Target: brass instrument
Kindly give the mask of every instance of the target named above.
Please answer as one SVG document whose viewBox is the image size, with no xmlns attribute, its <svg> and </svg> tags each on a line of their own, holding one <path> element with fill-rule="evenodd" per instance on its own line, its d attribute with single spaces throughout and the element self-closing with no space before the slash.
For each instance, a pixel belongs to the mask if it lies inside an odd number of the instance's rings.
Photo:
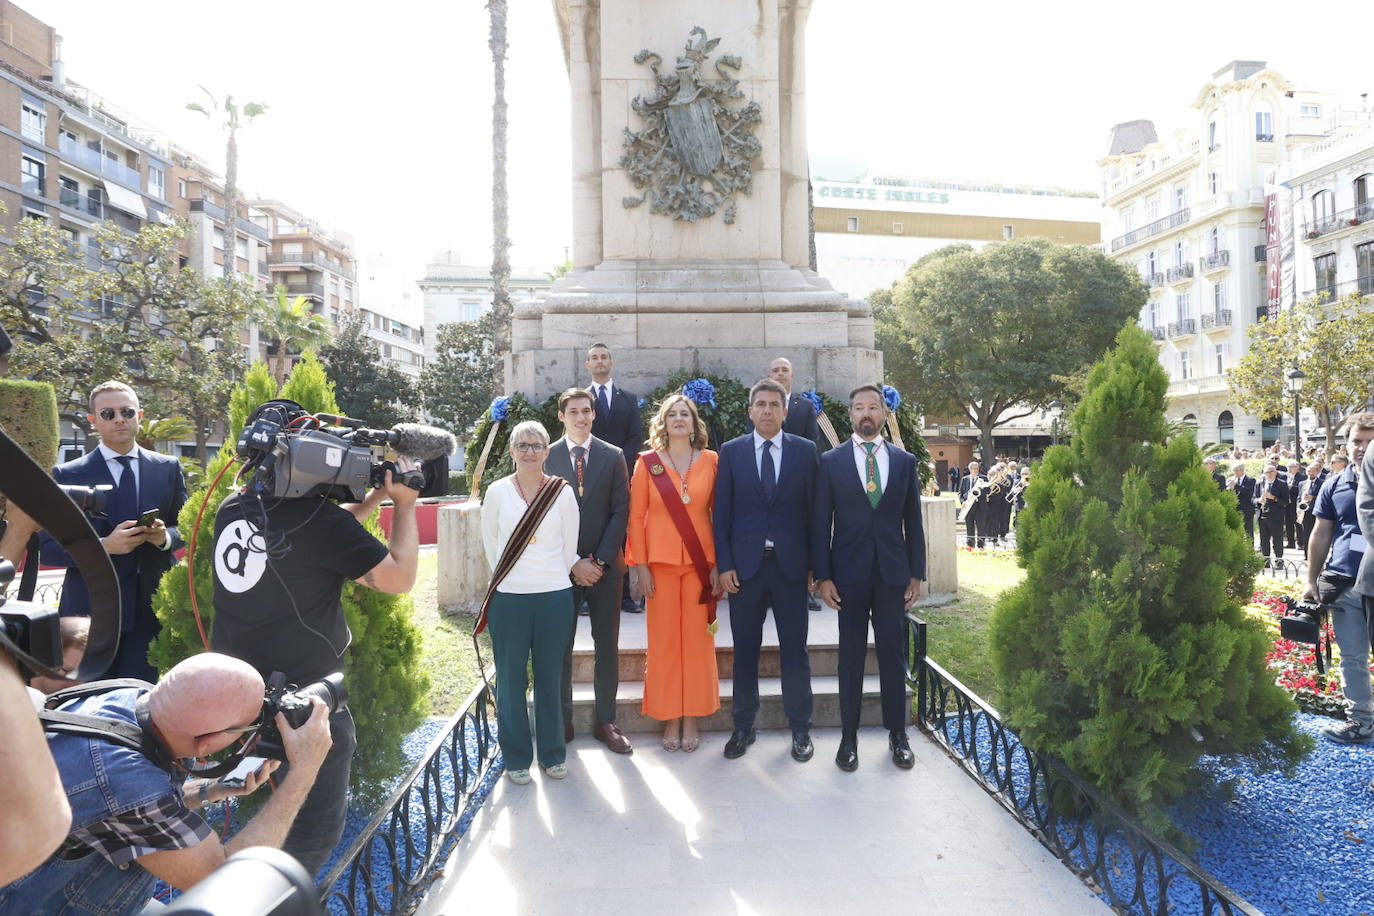
<svg viewBox="0 0 1374 916">
<path fill-rule="evenodd" d="M 989 485 L 989 481 L 981 475 L 970 488 L 964 503 L 957 518 L 957 523 L 963 523 L 971 510 L 980 500 L 984 491 Z"/>
<path fill-rule="evenodd" d="M 1014 505 L 1027 486 L 1029 481 L 1027 478 L 1019 478 L 1005 497 L 1008 503 Z"/>
<path fill-rule="evenodd" d="M 995 471 L 989 478 L 989 491 L 990 495 L 996 495 L 1001 493 L 1006 489 L 1012 475 L 1011 471 L 1004 467 Z"/>
</svg>

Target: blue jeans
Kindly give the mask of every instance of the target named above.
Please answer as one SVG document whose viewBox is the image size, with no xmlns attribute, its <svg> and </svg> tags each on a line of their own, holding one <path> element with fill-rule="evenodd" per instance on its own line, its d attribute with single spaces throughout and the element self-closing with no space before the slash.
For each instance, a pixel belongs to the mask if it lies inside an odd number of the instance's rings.
<svg viewBox="0 0 1374 916">
<path fill-rule="evenodd" d="M 1370 640 L 1369 615 L 1361 596 L 1349 587 L 1342 591 L 1332 606 L 1333 629 L 1341 658 L 1343 691 L 1349 705 L 1349 718 L 1365 726 L 1374 721 L 1374 697 L 1372 693 L 1369 666 Z"/>
</svg>

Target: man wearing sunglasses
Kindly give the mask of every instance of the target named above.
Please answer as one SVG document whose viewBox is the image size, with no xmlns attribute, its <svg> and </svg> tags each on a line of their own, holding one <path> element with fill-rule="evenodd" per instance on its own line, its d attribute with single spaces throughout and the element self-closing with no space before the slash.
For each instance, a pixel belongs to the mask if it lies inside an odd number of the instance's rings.
<svg viewBox="0 0 1374 916">
<path fill-rule="evenodd" d="M 106 677 L 132 677 L 152 681 L 158 676 L 147 660 L 147 650 L 161 628 L 152 608 L 152 597 L 164 573 L 175 563 L 175 551 L 183 545 L 175 524 L 187 495 L 179 460 L 138 446 L 136 437 L 143 414 L 135 391 L 123 382 L 105 381 L 91 391 L 87 418 L 100 439 L 97 448 L 84 456 L 57 466 L 52 473 L 57 483 L 87 486 L 110 486 L 105 514 L 89 518 L 113 562 L 121 588 L 120 647 Z M 88 616 L 89 600 L 84 581 L 66 551 L 47 534 L 41 536 L 43 564 L 68 567 L 58 611 L 64 616 Z M 140 517 L 152 511 L 156 515 L 149 524 L 139 525 Z"/>
<path fill-rule="evenodd" d="M 152 894 L 156 878 L 184 891 L 202 880 L 234 853 L 256 845 L 280 848 L 331 746 L 327 708 L 314 698 L 312 716 L 295 730 L 279 714 L 276 722 L 291 767 L 257 815 L 225 844 L 195 809 L 256 790 L 278 765 L 271 760 L 249 776 L 241 787 L 228 787 L 217 780 L 187 779 L 186 758 L 204 757 L 250 739 L 259 727 L 265 684 L 249 664 L 217 653 L 202 653 L 177 664 L 155 687 L 119 687 L 61 703 L 60 711 L 138 726 L 138 702 L 145 697 L 151 740 L 162 760 L 101 737 L 49 729 L 48 743 L 72 811 L 71 826 L 54 854 L 31 874 L 0 888 L 0 912 L 22 916 L 54 913 L 89 914 L 138 913 Z"/>
</svg>

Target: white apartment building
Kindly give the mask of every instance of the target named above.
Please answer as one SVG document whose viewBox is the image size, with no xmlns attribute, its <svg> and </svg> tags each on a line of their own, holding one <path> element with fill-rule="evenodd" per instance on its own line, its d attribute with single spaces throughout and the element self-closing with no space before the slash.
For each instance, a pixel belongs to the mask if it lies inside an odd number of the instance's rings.
<svg viewBox="0 0 1374 916">
<path fill-rule="evenodd" d="M 1248 349 L 1247 328 L 1268 313 L 1267 257 L 1285 248 L 1265 244 L 1266 183 L 1297 148 L 1325 134 L 1338 104 L 1333 96 L 1300 90 L 1262 61 L 1234 61 L 1217 71 L 1192 102 L 1188 122 L 1160 140 L 1151 121 L 1131 121 L 1113 127 L 1108 155 L 1101 160 L 1104 246 L 1111 257 L 1135 266 L 1151 290 L 1139 321 L 1154 337 L 1169 378 L 1169 418 L 1196 423 L 1198 443 L 1222 442 L 1253 449 L 1283 436 L 1282 418 L 1261 418 L 1243 412 L 1235 402 L 1226 374 Z"/>
<path fill-rule="evenodd" d="M 367 336 L 375 342 L 380 358 L 413 379 L 418 379 L 424 365 L 425 336 L 422 328 L 407 324 L 398 319 L 371 308 L 363 307 L 358 310 L 364 320 Z"/>
<path fill-rule="evenodd" d="M 909 266 L 928 253 L 959 241 L 978 246 L 1014 238 L 1043 237 L 1062 244 L 1097 244 L 1100 240 L 1101 202 L 1093 192 L 1045 187 L 915 178 L 867 176 L 855 181 L 834 181 L 816 177 L 812 182 L 817 272 L 850 298 L 862 298 L 901 279 Z"/>
<path fill-rule="evenodd" d="M 1366 111 L 1341 119 L 1346 122 L 1325 137 L 1295 151 L 1278 176 L 1282 186 L 1289 192 L 1287 201 L 1294 242 L 1293 283 L 1285 289 L 1284 303 L 1319 296 L 1339 299 L 1351 293 L 1374 294 L 1374 112 Z"/>
<path fill-rule="evenodd" d="M 422 293 L 423 311 L 423 326 L 426 330 L 425 359 L 433 359 L 439 324 L 474 320 L 491 309 L 493 296 L 490 265 L 464 265 L 460 252 L 450 250 L 436 254 L 418 283 Z M 552 285 L 550 271 L 531 268 L 512 268 L 509 284 L 511 302 L 544 297 Z"/>
</svg>

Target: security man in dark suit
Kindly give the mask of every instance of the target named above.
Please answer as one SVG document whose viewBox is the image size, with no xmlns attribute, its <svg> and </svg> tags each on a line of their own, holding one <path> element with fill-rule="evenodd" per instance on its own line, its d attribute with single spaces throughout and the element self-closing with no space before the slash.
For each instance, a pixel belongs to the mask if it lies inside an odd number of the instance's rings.
<svg viewBox="0 0 1374 916">
<path fill-rule="evenodd" d="M 58 483 L 88 486 L 112 486 L 104 518 L 90 518 L 111 558 L 121 585 L 120 647 L 106 677 L 131 677 L 154 682 L 158 675 L 146 659 L 149 646 L 161 629 L 152 607 L 152 598 L 164 573 L 175 563 L 174 552 L 183 545 L 175 524 L 187 495 L 179 460 L 139 447 L 135 439 L 143 414 L 134 390 L 121 382 L 108 381 L 95 386 L 90 395 L 88 420 L 101 439 L 95 451 L 53 468 L 52 476 Z M 45 532 L 40 536 L 42 562 L 47 565 L 68 567 L 58 608 L 62 616 L 86 616 L 90 613 L 87 587 L 66 550 Z M 140 516 L 151 513 L 154 517 L 148 524 L 140 524 Z"/>
<path fill-rule="evenodd" d="M 1254 541 L 1254 522 L 1256 510 L 1253 497 L 1257 481 L 1246 473 L 1246 467 L 1243 461 L 1237 461 L 1232 466 L 1232 476 L 1226 480 L 1226 487 L 1235 492 L 1237 500 L 1237 507 L 1243 516 L 1248 538 L 1253 547 Z"/>
<path fill-rule="evenodd" d="M 1273 561 L 1282 559 L 1285 516 L 1286 507 L 1290 501 L 1288 484 L 1279 477 L 1277 465 L 1271 462 L 1265 466 L 1264 477 L 1257 483 L 1254 493 L 1254 503 L 1258 517 L 1260 537 L 1260 553 L 1266 557 L 1266 568 Z"/>
<path fill-rule="evenodd" d="M 587 388 L 593 395 L 595 404 L 595 418 L 590 432 L 594 436 L 622 451 L 628 475 L 632 473 L 632 463 L 644 445 L 645 436 L 638 397 L 615 384 L 612 377 L 613 359 L 609 346 L 598 341 L 589 347 L 585 364 L 593 380 Z M 633 598 L 627 576 L 622 575 L 622 610 L 635 613 L 642 612 L 644 606 Z"/>
<path fill-rule="evenodd" d="M 897 766 L 910 769 L 915 761 L 905 732 L 911 709 L 906 695 L 903 616 L 920 597 L 927 564 L 920 501 L 920 482 L 915 456 L 884 441 L 880 433 L 887 414 L 881 388 L 872 384 L 859 386 L 850 394 L 850 419 L 854 432 L 846 447 L 838 447 L 821 456 L 811 522 L 812 562 L 822 599 L 839 613 L 839 695 L 842 735 L 835 763 L 847 773 L 858 766 L 857 743 L 870 618 L 879 668 L 883 726 L 889 733 L 889 749 Z"/>
<path fill-rule="evenodd" d="M 615 753 L 632 753 L 631 743 L 615 724 L 619 666 L 618 645 L 625 545 L 629 506 L 629 482 L 621 450 L 591 435 L 595 412 L 593 395 L 584 389 L 572 388 L 560 393 L 558 417 L 564 428 L 564 436 L 550 445 L 545 463 L 545 472 L 565 478 L 576 495 L 580 512 L 577 559 L 571 571 L 574 604 L 587 603 L 594 646 L 594 681 L 595 703 L 593 735 Z M 572 741 L 572 645 L 570 641 L 564 663 L 562 692 L 565 740 Z"/>
<path fill-rule="evenodd" d="M 713 526 L 720 583 L 730 595 L 729 610 L 734 646 L 733 677 L 733 732 L 723 751 L 727 759 L 742 756 L 755 739 L 754 723 L 759 706 L 758 670 L 764 618 L 771 605 L 779 640 L 783 704 L 793 736 L 791 754 L 800 763 L 814 756 L 810 733 L 813 697 L 807 648 L 808 616 L 805 599 L 810 568 L 808 529 L 817 469 L 817 454 L 813 442 L 782 430 L 787 392 L 777 383 L 765 378 L 752 387 L 749 400 L 754 431 L 726 442 L 720 449 L 713 509 Z"/>
</svg>

